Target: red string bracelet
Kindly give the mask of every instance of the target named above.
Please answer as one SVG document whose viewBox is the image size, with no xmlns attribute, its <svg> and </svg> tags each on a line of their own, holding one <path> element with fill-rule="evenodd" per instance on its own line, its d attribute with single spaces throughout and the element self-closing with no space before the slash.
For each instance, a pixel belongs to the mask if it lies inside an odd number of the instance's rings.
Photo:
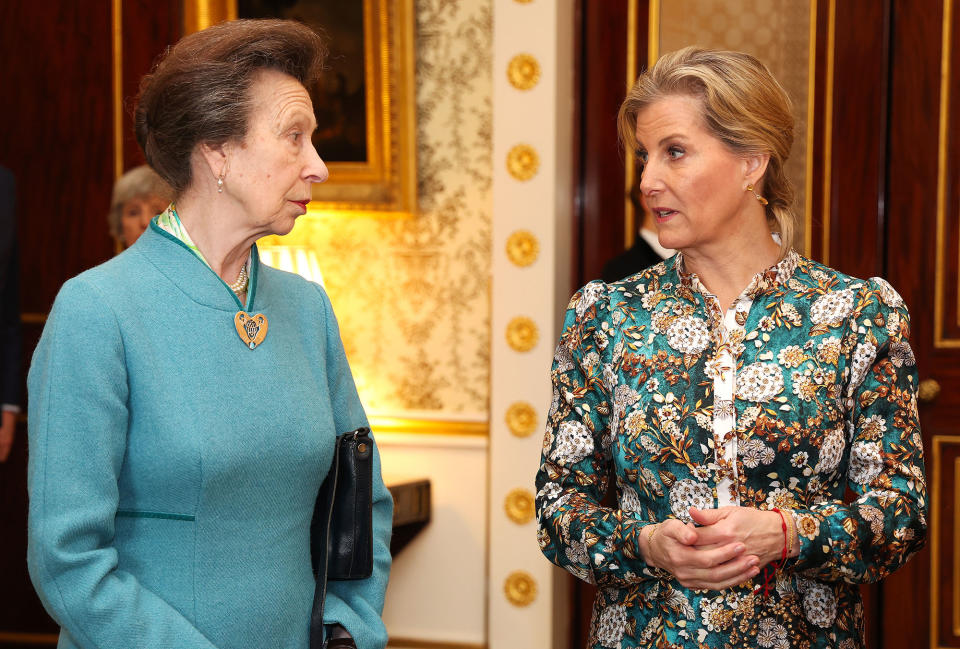
<svg viewBox="0 0 960 649">
<path fill-rule="evenodd" d="M 788 537 L 788 529 L 784 513 L 778 508 L 772 508 L 772 511 L 776 512 L 781 517 L 782 525 L 782 529 L 784 537 L 784 545 L 781 557 L 781 569 L 785 562 L 787 557 L 789 540 Z"/>
<path fill-rule="evenodd" d="M 768 597 L 772 588 L 772 581 L 777 571 L 783 568 L 787 559 L 788 547 L 788 530 L 785 516 L 779 508 L 772 508 L 772 511 L 778 513 L 781 518 L 782 525 L 782 529 L 784 536 L 784 544 L 779 563 L 773 562 L 764 567 L 763 571 L 764 579 L 762 585 L 755 590 L 754 595 L 762 593 L 763 598 Z"/>
</svg>

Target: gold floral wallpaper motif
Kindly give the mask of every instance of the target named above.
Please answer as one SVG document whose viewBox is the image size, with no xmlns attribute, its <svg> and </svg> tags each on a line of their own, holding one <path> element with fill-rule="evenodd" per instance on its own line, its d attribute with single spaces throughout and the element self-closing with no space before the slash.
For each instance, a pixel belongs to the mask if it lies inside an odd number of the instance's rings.
<svg viewBox="0 0 960 649">
<path fill-rule="evenodd" d="M 806 204 L 805 185 L 807 141 L 808 61 L 810 46 L 810 0 L 671 0 L 661 2 L 660 27 L 660 53 L 666 53 L 691 45 L 745 51 L 760 59 L 783 86 L 792 100 L 795 120 L 793 149 L 784 168 L 796 191 L 794 210 L 799 226 L 797 240 L 803 242 L 803 217 Z"/>
<path fill-rule="evenodd" d="M 492 196 L 492 0 L 416 0 L 416 81 L 419 212 L 411 218 L 312 216 L 302 219 L 291 234 L 279 240 L 288 244 L 306 244 L 317 252 L 324 281 L 339 321 L 341 333 L 361 398 L 368 410 L 380 413 L 421 410 L 455 413 L 484 413 L 488 404 L 490 325 L 489 282 L 491 255 Z"/>
</svg>

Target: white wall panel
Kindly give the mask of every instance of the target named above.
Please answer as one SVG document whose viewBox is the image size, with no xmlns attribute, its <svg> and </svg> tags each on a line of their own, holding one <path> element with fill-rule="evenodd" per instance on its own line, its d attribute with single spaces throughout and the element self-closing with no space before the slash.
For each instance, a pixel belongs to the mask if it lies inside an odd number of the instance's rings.
<svg viewBox="0 0 960 649">
<path fill-rule="evenodd" d="M 549 649 L 564 646 L 568 638 L 562 624 L 568 613 L 564 597 L 565 575 L 546 561 L 537 547 L 535 522 L 516 523 L 505 514 L 504 501 L 508 492 L 519 487 L 534 492 L 534 477 L 539 461 L 542 427 L 551 396 L 549 371 L 558 334 L 557 321 L 568 296 L 572 153 L 573 0 L 494 0 L 493 115 L 493 271 L 491 351 L 490 477 L 490 565 L 488 641 L 490 649 Z M 505 252 L 506 239 L 517 230 L 527 230 L 535 236 L 540 248 L 536 261 L 523 267 L 512 263 Z M 538 431 L 523 438 L 512 435 L 503 417 L 512 402 L 527 401 L 537 411 Z M 539 64 L 540 77 L 536 85 L 526 91 L 509 84 L 506 69 L 517 54 L 531 54 Z M 507 168 L 508 151 L 519 143 L 534 148 L 540 161 L 538 172 L 528 180 L 518 180 Z M 537 325 L 538 341 L 530 351 L 518 351 L 506 343 L 507 324 L 516 316 L 527 316 Z M 527 573 L 536 583 L 536 596 L 524 606 L 509 602 L 504 591 L 505 580 L 517 570 Z"/>
<path fill-rule="evenodd" d="M 432 520 L 394 559 L 386 599 L 384 620 L 391 638 L 438 643 L 481 645 L 486 641 L 485 625 L 487 561 L 487 497 L 486 493 L 488 438 L 481 436 L 402 434 L 376 434 L 386 481 L 429 477 L 431 482 Z"/>
</svg>

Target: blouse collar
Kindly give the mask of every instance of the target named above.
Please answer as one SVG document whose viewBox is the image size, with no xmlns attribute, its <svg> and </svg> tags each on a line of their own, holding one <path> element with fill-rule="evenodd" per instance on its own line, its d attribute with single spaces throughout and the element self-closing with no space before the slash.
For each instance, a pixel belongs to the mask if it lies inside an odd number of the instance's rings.
<svg viewBox="0 0 960 649">
<path fill-rule="evenodd" d="M 775 288 L 784 284 L 791 278 L 799 262 L 799 254 L 791 248 L 783 259 L 770 267 L 756 274 L 741 295 L 752 300 L 758 295 L 768 292 Z M 674 261 L 674 267 L 679 277 L 681 284 L 702 294 L 710 294 L 697 275 L 686 270 L 682 252 L 677 252 Z"/>
</svg>

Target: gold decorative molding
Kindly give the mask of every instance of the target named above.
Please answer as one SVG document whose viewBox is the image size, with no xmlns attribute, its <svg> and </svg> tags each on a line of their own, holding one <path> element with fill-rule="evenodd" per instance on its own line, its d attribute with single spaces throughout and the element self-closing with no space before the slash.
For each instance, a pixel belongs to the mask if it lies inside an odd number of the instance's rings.
<svg viewBox="0 0 960 649">
<path fill-rule="evenodd" d="M 954 637 L 960 637 L 960 537 L 958 533 L 960 525 L 960 499 L 955 496 L 953 506 L 953 528 L 952 551 L 953 572 L 952 576 L 953 630 Z M 960 484 L 960 458 L 954 458 L 954 485 Z"/>
<path fill-rule="evenodd" d="M 810 13 L 808 43 L 807 92 L 805 178 L 804 232 L 803 255 L 812 256 L 812 240 L 813 167 L 814 157 L 813 152 L 816 145 L 815 133 L 816 91 L 817 20 L 818 6 L 818 0 L 810 0 Z M 832 88 L 826 88 L 825 92 L 832 95 Z"/>
<path fill-rule="evenodd" d="M 391 636 L 387 645 L 387 649 L 395 648 L 402 649 L 487 649 L 488 645 L 484 644 L 452 642 L 429 640 L 422 640 L 414 638 L 400 638 Z"/>
<path fill-rule="evenodd" d="M 506 337 L 507 341 L 510 347 L 516 351 L 521 352 L 527 352 L 534 348 L 538 341 L 539 335 L 538 328 L 533 320 L 525 316 L 516 316 L 507 324 Z"/>
<path fill-rule="evenodd" d="M 123 102 L 122 55 L 123 51 L 122 42 L 122 0 L 113 0 L 112 5 L 112 80 L 113 114 L 114 175 L 116 180 L 124 173 L 123 136 Z"/>
<path fill-rule="evenodd" d="M 940 627 L 940 608 L 937 604 L 941 600 L 939 591 L 941 571 L 940 563 L 941 543 L 941 516 L 943 492 L 942 486 L 943 474 L 948 473 L 949 469 L 945 470 L 942 457 L 944 445 L 960 446 L 960 435 L 933 435 L 931 444 L 932 458 L 930 469 L 929 483 L 932 487 L 931 493 L 928 542 L 930 550 L 930 571 L 929 575 L 930 601 L 930 649 L 949 649 L 940 644 L 938 636 Z M 954 494 L 954 520 L 946 521 L 948 525 L 952 524 L 954 529 L 952 548 L 954 559 L 954 567 L 952 583 L 954 606 L 953 635 L 960 635 L 960 631 L 957 627 L 957 617 L 960 613 L 956 608 L 956 603 L 960 597 L 960 577 L 957 559 L 960 555 L 960 532 L 957 528 L 956 514 L 957 510 L 957 500 Z M 960 458 L 954 458 L 954 480 L 960 479 Z M 946 490 L 949 495 L 951 490 Z"/>
<path fill-rule="evenodd" d="M 535 432 L 537 425 L 537 418 L 535 409 L 529 403 L 520 401 L 512 403 L 507 410 L 505 417 L 506 422 L 509 429 L 512 434 L 517 437 L 527 437 Z"/>
<path fill-rule="evenodd" d="M 529 4 L 534 0 L 516 0 L 514 1 L 518 4 Z"/>
<path fill-rule="evenodd" d="M 540 249 L 538 240 L 531 232 L 524 230 L 518 230 L 511 234 L 507 240 L 506 245 L 506 252 L 507 256 L 511 262 L 518 266 L 523 267 L 530 265 L 537 259 Z"/>
<path fill-rule="evenodd" d="M 637 217 L 631 197 L 636 172 L 635 165 L 635 155 L 625 155 L 624 178 L 624 250 L 629 249 L 634 245 L 637 229 Z M 638 0 L 628 0 L 627 6 L 626 37 L 627 48 L 626 57 L 626 76 L 625 93 L 629 93 L 637 79 L 638 73 L 636 68 L 637 48 Z M 651 0 L 649 8 L 649 30 L 654 30 L 653 22 L 659 11 L 656 0 Z M 650 41 L 658 37 L 653 31 L 648 31 Z M 657 18 L 656 30 L 659 31 L 659 19 Z M 627 147 L 631 150 L 635 147 Z"/>
<path fill-rule="evenodd" d="M 533 493 L 529 489 L 521 488 L 515 488 L 506 495 L 504 502 L 504 509 L 508 518 L 515 523 L 522 525 L 527 523 L 533 520 L 535 512 L 535 502 Z"/>
<path fill-rule="evenodd" d="M 534 87 L 539 81 L 541 74 L 540 65 L 535 57 L 525 53 L 515 55 L 510 61 L 507 70 L 507 77 L 512 86 L 520 90 L 528 90 Z"/>
<path fill-rule="evenodd" d="M 832 159 L 833 107 L 834 100 L 833 91 L 835 70 L 836 10 L 836 0 L 829 0 L 826 56 L 824 112 L 823 180 L 822 217 L 822 248 L 820 261 L 825 265 L 829 265 L 830 249 L 832 190 Z M 809 75 L 816 72 L 807 70 Z M 809 115 L 807 121 L 812 122 Z"/>
<path fill-rule="evenodd" d="M 220 22 L 237 19 L 237 4 L 235 0 L 185 0 L 183 4 L 184 34 L 187 34 L 202 30 Z"/>
<path fill-rule="evenodd" d="M 27 312 L 21 314 L 21 322 L 25 324 L 45 324 L 48 318 L 48 314 L 44 313 L 39 313 Z"/>
<path fill-rule="evenodd" d="M 944 247 L 947 235 L 946 227 L 948 144 L 950 128 L 949 119 L 951 86 L 952 24 L 953 0 L 944 0 L 943 13 L 940 80 L 941 79 L 938 134 L 936 216 L 935 282 L 934 293 L 934 348 L 960 348 L 960 339 L 945 337 L 943 329 L 945 280 L 947 276 Z M 960 295 L 958 295 L 958 309 L 960 309 Z M 956 285 L 960 291 L 960 281 Z"/>
<path fill-rule="evenodd" d="M 535 176 L 539 168 L 539 156 L 534 148 L 525 144 L 518 144 L 511 148 L 507 155 L 507 169 L 511 176 L 520 181 L 526 181 Z"/>
<path fill-rule="evenodd" d="M 368 420 L 374 435 L 385 433 L 437 435 L 488 436 L 489 432 L 489 426 L 487 422 L 422 419 L 398 417 L 368 413 Z"/>
<path fill-rule="evenodd" d="M 53 634 L 25 633 L 13 632 L 0 632 L 0 643 L 4 644 L 19 645 L 42 645 L 55 646 L 59 639 L 59 634 Z"/>
<path fill-rule="evenodd" d="M 326 182 L 313 184 L 311 202 L 306 217 L 315 218 L 332 215 L 366 217 L 409 217 L 417 212 L 417 167 L 414 36 L 414 0 L 358 0 L 362 3 L 365 116 L 366 161 L 325 160 L 331 175 Z M 189 34 L 226 20 L 238 19 L 238 0 L 183 0 L 185 34 Z"/>
<path fill-rule="evenodd" d="M 514 571 L 508 575 L 504 583 L 504 592 L 507 599 L 512 605 L 519 607 L 527 606 L 535 600 L 537 595 L 537 585 L 533 577 L 528 573 L 524 571 Z"/>
</svg>

